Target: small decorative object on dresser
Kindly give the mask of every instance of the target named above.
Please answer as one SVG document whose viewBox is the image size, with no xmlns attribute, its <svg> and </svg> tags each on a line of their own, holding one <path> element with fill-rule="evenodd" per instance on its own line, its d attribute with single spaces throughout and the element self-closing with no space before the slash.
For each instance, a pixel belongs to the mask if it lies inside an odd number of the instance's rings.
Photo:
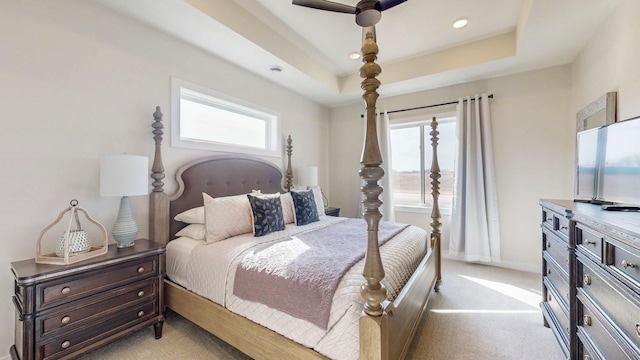
<svg viewBox="0 0 640 360">
<path fill-rule="evenodd" d="M 42 230 L 37 240 L 36 255 L 35 262 L 42 264 L 66 265 L 102 255 L 107 252 L 108 240 L 107 232 L 104 226 L 91 217 L 88 212 L 78 206 L 78 201 L 74 199 L 70 201 L 70 206 L 59 214 L 56 220 Z M 56 244 L 55 253 L 48 254 L 44 253 L 46 246 L 42 244 L 48 239 L 44 236 L 61 221 L 65 214 L 69 214 L 69 220 L 62 234 L 58 239 Z M 97 227 L 102 236 L 100 243 L 93 247 L 85 230 L 81 228 L 79 217 L 78 213 L 82 213 L 87 219 L 91 223 Z M 72 229 L 73 224 L 75 224 L 76 229 Z"/>
<path fill-rule="evenodd" d="M 137 240 L 132 248 L 119 249 L 112 244 L 104 255 L 63 267 L 37 263 L 32 259 L 11 263 L 15 290 L 13 301 L 16 310 L 15 329 L 15 344 L 10 348 L 11 359 L 16 360 L 29 360 L 74 358 L 149 325 L 154 325 L 156 340 L 162 336 L 162 327 L 165 317 L 163 290 L 165 271 L 165 247 L 161 244 L 146 240 Z"/>
<path fill-rule="evenodd" d="M 325 210 L 325 215 L 339 217 L 340 209 L 341 208 L 331 207 L 326 207 Z"/>
<path fill-rule="evenodd" d="M 640 359 L 640 214 L 636 212 L 612 212 L 603 210 L 599 205 L 575 202 L 570 200 L 541 200 L 542 213 L 543 295 L 542 307 L 545 324 L 552 329 L 568 359 Z"/>
</svg>

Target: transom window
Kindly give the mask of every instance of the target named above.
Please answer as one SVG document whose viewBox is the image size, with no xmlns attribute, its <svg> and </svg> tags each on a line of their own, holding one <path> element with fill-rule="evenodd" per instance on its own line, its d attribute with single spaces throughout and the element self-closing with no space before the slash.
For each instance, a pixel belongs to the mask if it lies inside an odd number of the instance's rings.
<svg viewBox="0 0 640 360">
<path fill-rule="evenodd" d="M 392 158 L 392 180 L 393 198 L 395 206 L 418 207 L 431 207 L 433 203 L 431 189 L 430 169 L 432 162 L 431 129 L 430 125 L 432 116 L 421 118 L 392 121 L 390 128 L 390 135 Z M 441 169 L 439 206 L 444 209 L 452 207 L 454 180 L 454 162 L 457 143 L 455 115 L 449 113 L 442 117 L 437 116 L 439 136 L 438 153 L 438 163 Z"/>
<path fill-rule="evenodd" d="M 172 124 L 172 146 L 226 152 L 245 153 L 258 155 L 281 156 L 279 143 L 278 114 L 270 110 L 257 105 L 216 92 L 210 89 L 178 79 L 173 77 L 172 82 L 173 115 Z"/>
</svg>

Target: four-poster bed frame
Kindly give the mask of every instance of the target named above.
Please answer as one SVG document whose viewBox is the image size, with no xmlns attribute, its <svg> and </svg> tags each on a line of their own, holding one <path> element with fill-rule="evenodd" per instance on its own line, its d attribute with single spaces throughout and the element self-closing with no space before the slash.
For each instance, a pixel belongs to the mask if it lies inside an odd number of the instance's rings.
<svg viewBox="0 0 640 360">
<path fill-rule="evenodd" d="M 368 240 L 363 275 L 366 281 L 360 289 L 366 303 L 359 323 L 360 359 L 375 360 L 401 359 L 405 356 L 424 311 L 432 289 L 438 290 L 441 282 L 440 227 L 440 214 L 438 204 L 440 172 L 437 157 L 438 132 L 436 118 L 432 120 L 431 140 L 433 149 L 433 158 L 430 176 L 433 196 L 433 207 L 429 248 L 417 269 L 393 302 L 387 301 L 387 292 L 381 282 L 385 275 L 378 244 L 378 226 L 382 216 L 379 209 L 382 203 L 379 198 L 382 189 L 378 182 L 384 174 L 376 130 L 375 108 L 380 82 L 375 78 L 382 72 L 376 61 L 378 49 L 372 34 L 368 32 L 363 43 L 362 51 L 364 64 L 361 68 L 363 95 L 366 104 L 367 120 L 364 149 L 362 154 L 360 176 L 365 182 L 362 191 L 364 195 L 364 218 L 367 224 Z M 285 189 L 282 189 L 282 175 L 279 169 L 267 162 L 249 156 L 216 156 L 192 162 L 182 167 L 176 174 L 179 188 L 171 197 L 163 189 L 164 170 L 161 153 L 161 145 L 163 132 L 162 115 L 158 106 L 154 115 L 153 131 L 155 143 L 155 156 L 152 169 L 153 191 L 150 196 L 150 238 L 158 242 L 169 243 L 181 224 L 172 220 L 177 213 L 202 204 L 202 191 L 215 197 L 240 194 L 258 185 L 263 192 L 280 192 L 291 189 L 293 177 L 291 167 L 291 137 L 287 139 L 286 151 L 288 158 Z M 168 307 L 251 357 L 258 359 L 326 359 L 321 354 L 253 322 L 183 288 L 167 279 L 165 283 L 165 302 Z M 243 185 L 231 183 L 219 173 L 226 171 L 237 173 L 239 167 L 248 171 L 237 181 Z"/>
</svg>

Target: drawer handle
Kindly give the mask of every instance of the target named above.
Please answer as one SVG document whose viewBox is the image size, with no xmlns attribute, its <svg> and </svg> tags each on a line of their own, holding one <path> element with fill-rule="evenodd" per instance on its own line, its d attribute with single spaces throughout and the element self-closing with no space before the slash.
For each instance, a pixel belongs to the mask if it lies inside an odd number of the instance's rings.
<svg viewBox="0 0 640 360">
<path fill-rule="evenodd" d="M 553 220 L 553 218 L 549 218 L 551 217 L 545 219 L 547 220 L 545 221 L 549 222 Z"/>
<path fill-rule="evenodd" d="M 145 294 L 146 293 L 142 290 L 138 292 L 137 295 L 139 297 L 143 297 Z"/>
<path fill-rule="evenodd" d="M 551 247 L 551 244 L 548 240 L 546 243 L 546 247 L 547 249 Z"/>
<path fill-rule="evenodd" d="M 68 324 L 71 320 L 72 319 L 68 316 L 64 316 L 61 320 L 61 323 L 64 324 Z"/>
<path fill-rule="evenodd" d="M 65 295 L 70 293 L 71 291 L 70 287 L 65 287 L 61 289 L 61 294 Z"/>
<path fill-rule="evenodd" d="M 560 229 L 562 230 L 566 230 L 569 228 L 566 226 L 560 226 Z"/>
<path fill-rule="evenodd" d="M 548 297 L 548 301 L 552 301 L 553 299 L 551 294 L 549 294 Z"/>
<path fill-rule="evenodd" d="M 140 311 L 137 313 L 138 317 L 143 317 L 145 314 L 145 312 L 141 310 L 142 311 Z"/>
<path fill-rule="evenodd" d="M 66 349 L 70 347 L 71 344 L 70 341 L 66 340 L 68 341 L 61 342 L 63 343 L 61 345 L 62 349 Z"/>
<path fill-rule="evenodd" d="M 596 243 L 596 242 L 588 240 L 585 240 L 584 243 L 586 245 L 595 245 Z"/>
<path fill-rule="evenodd" d="M 586 326 L 590 326 L 592 325 L 592 321 L 590 316 L 588 315 L 584 315 L 583 320 L 583 324 Z"/>
<path fill-rule="evenodd" d="M 583 360 L 591 360 L 591 359 L 590 355 L 584 355 Z"/>
<path fill-rule="evenodd" d="M 583 283 L 588 286 L 589 285 L 591 285 L 591 277 L 588 275 L 584 275 L 583 279 Z"/>
<path fill-rule="evenodd" d="M 551 275 L 551 269 L 549 269 L 551 268 L 547 269 L 547 275 Z"/>
<path fill-rule="evenodd" d="M 636 267 L 635 264 L 631 263 L 629 263 L 625 260 L 622 260 L 621 265 L 622 267 L 626 269 L 629 268 L 634 268 Z"/>
<path fill-rule="evenodd" d="M 145 269 L 143 266 L 140 266 L 137 270 L 138 273 L 144 273 Z"/>
<path fill-rule="evenodd" d="M 638 323 L 635 326 L 636 334 L 639 338 L 640 336 L 640 323 Z"/>
</svg>

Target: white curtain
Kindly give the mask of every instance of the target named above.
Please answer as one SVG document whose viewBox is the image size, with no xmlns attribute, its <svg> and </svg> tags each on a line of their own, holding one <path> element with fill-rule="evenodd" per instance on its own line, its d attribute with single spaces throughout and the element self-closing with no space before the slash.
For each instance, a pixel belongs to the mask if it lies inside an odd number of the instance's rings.
<svg viewBox="0 0 640 360">
<path fill-rule="evenodd" d="M 383 204 L 380 209 L 383 216 L 383 220 L 395 222 L 395 214 L 393 200 L 392 177 L 392 163 L 390 135 L 390 123 L 388 114 L 386 111 L 378 115 L 377 128 L 380 149 L 383 161 L 383 167 L 385 174 L 379 184 L 384 188 L 381 197 Z"/>
<path fill-rule="evenodd" d="M 449 254 L 471 262 L 500 262 L 500 242 L 497 201 L 494 170 L 489 97 L 484 93 L 481 97 L 463 99 L 459 99 L 457 107 L 457 130 L 458 146 L 456 158 L 453 208 L 451 221 L 450 242 Z"/>
</svg>

